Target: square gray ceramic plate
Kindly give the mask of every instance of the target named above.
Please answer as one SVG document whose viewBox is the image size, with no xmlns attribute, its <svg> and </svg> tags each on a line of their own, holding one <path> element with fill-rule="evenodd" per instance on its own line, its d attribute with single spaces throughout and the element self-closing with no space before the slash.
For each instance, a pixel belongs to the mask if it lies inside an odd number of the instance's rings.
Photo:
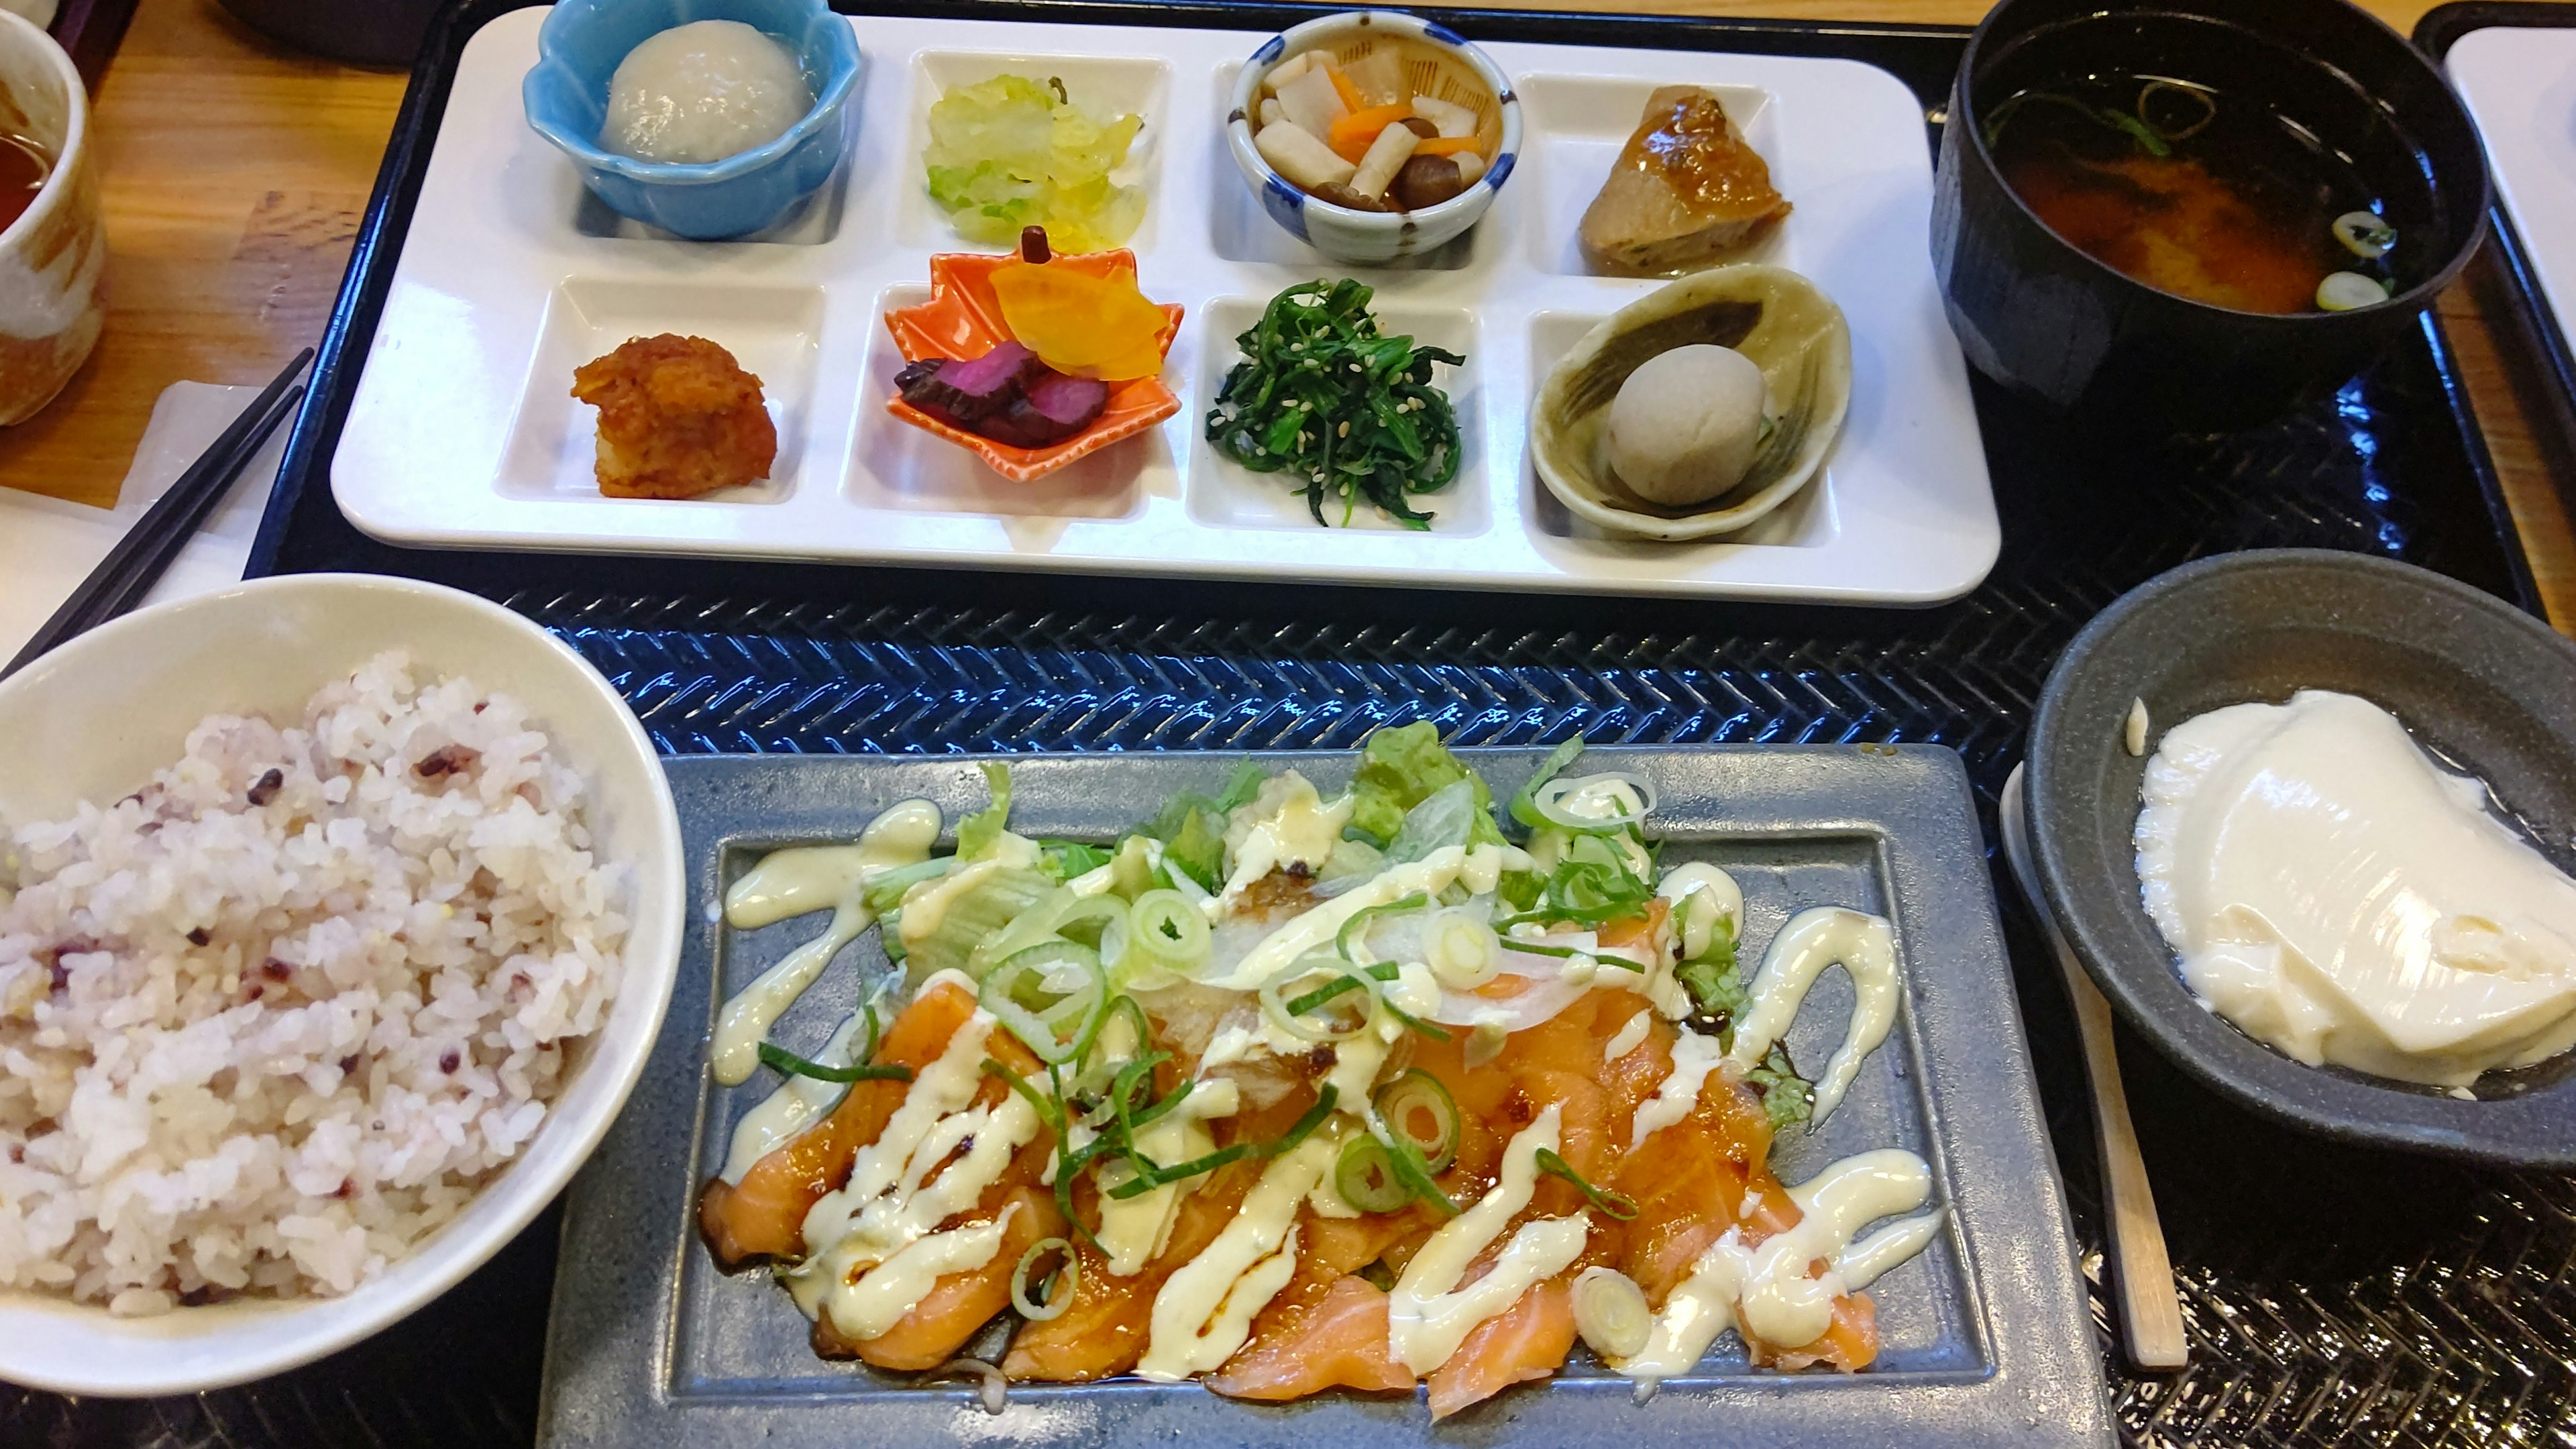
<svg viewBox="0 0 2576 1449">
<path fill-rule="evenodd" d="M 1637 770 L 1655 781 L 1666 860 L 1714 859 L 1744 886 L 1748 962 L 1795 910 L 1837 903 L 1894 920 L 1906 993 L 1900 1022 L 1820 1135 L 1783 1137 L 1773 1166 L 1792 1183 L 1848 1152 L 1899 1145 L 1927 1158 L 1951 1221 L 1930 1249 L 1873 1287 L 1883 1348 L 1879 1363 L 1861 1376 L 1754 1373 L 1730 1335 L 1699 1368 L 1644 1405 L 1581 1350 L 1554 1381 L 1513 1389 L 1432 1429 L 1420 1399 L 1329 1395 L 1285 1406 L 1238 1404 L 1186 1383 L 1016 1387 L 998 1417 L 957 1381 L 922 1383 L 812 1356 L 805 1322 L 763 1274 L 722 1275 L 696 1240 L 691 1203 L 737 1120 L 767 1087 L 715 1088 L 701 1058 L 718 1001 L 820 927 L 816 917 L 738 933 L 711 919 L 721 888 L 769 847 L 850 839 L 878 809 L 910 796 L 930 797 L 954 819 L 986 802 L 983 781 L 968 759 L 720 757 L 670 760 L 697 907 L 664 1037 L 623 1115 L 570 1192 L 550 1332 L 539 1440 L 547 1445 L 774 1446 L 844 1449 L 958 1443 L 1345 1446 L 1447 1441 L 1483 1445 L 2109 1446 L 2113 1441 L 2054 1159 L 2038 1107 L 1964 773 L 1953 753 L 1933 746 L 1608 748 L 1584 756 L 1587 767 Z M 1107 840 L 1178 788 L 1219 789 L 1240 756 L 1173 754 L 1014 757 L 1014 826 L 1031 834 Z M 884 964 L 871 935 L 852 947 L 775 1033 L 790 1047 L 813 1047 Z M 1790 1038 L 1797 1059 L 1820 1063 L 1839 1040 L 1852 998 L 1846 978 L 1829 973 Z M 1539 759 L 1535 751 L 1474 751 L 1475 764 L 1498 792 L 1514 789 Z M 1348 778 L 1351 755 L 1255 756 L 1272 769 L 1294 764 L 1329 790 Z M 968 1351 L 999 1356 L 999 1323 Z"/>
</svg>

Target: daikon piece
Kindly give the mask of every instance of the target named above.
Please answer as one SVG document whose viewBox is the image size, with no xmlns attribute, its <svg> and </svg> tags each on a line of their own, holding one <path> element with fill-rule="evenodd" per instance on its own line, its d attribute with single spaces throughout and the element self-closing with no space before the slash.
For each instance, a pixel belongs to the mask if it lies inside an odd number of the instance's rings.
<svg viewBox="0 0 2576 1449">
<path fill-rule="evenodd" d="M 1477 114 L 1468 108 L 1430 96 L 1414 95 L 1411 102 L 1415 114 L 1433 123 L 1441 138 L 1459 138 L 1472 136 L 1477 128 Z"/>
<path fill-rule="evenodd" d="M 1405 99 L 1410 93 L 1399 64 L 1387 51 L 1377 50 L 1344 67 L 1344 76 L 1370 106 L 1389 105 Z"/>
<path fill-rule="evenodd" d="M 1264 97 L 1260 103 L 1256 130 L 1265 129 L 1273 125 L 1284 123 L 1285 119 L 1284 110 L 1276 97 Z"/>
<path fill-rule="evenodd" d="M 1315 65 L 1279 89 L 1278 97 L 1287 120 L 1318 140 L 1328 135 L 1333 122 L 1349 113 L 1325 68 Z"/>
<path fill-rule="evenodd" d="M 1353 190 L 1370 199 L 1381 198 L 1394 177 L 1422 140 L 1413 130 L 1400 124 L 1391 124 L 1381 130 L 1365 154 L 1349 184 Z"/>
<path fill-rule="evenodd" d="M 1316 61 L 1316 52 L 1307 51 L 1288 58 L 1277 65 L 1265 76 L 1264 85 L 1274 92 L 1307 71 Z"/>
<path fill-rule="evenodd" d="M 1320 140 L 1296 124 L 1285 122 L 1264 127 L 1255 138 L 1256 149 L 1282 177 L 1308 192 L 1324 185 L 1351 180 L 1358 169 Z"/>
<path fill-rule="evenodd" d="M 1472 187 L 1486 172 L 1487 164 L 1482 155 L 1472 149 L 1450 154 L 1449 158 L 1457 165 L 1463 186 Z"/>
</svg>

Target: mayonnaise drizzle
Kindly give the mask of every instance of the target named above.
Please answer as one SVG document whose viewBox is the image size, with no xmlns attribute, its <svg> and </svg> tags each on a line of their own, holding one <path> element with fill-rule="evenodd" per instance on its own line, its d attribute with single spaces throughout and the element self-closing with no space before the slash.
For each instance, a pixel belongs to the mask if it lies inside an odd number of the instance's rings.
<svg viewBox="0 0 2576 1449">
<path fill-rule="evenodd" d="M 1681 960 L 1694 960 L 1707 953 L 1712 943 L 1710 932 L 1719 920 L 1740 934 L 1743 913 L 1741 888 L 1725 870 L 1705 862 L 1688 862 L 1667 871 L 1659 882 L 1657 894 L 1677 907 L 1691 894 L 1705 891 L 1717 908 L 1713 918 L 1691 920 L 1678 943 Z"/>
<path fill-rule="evenodd" d="M 817 1122 L 847 1094 L 848 1086 L 802 1076 L 791 1076 L 736 1124 L 730 1139 L 726 1161 L 720 1176 L 728 1183 L 738 1185 L 746 1172 L 762 1157 Z M 853 1041 L 864 1023 L 855 1015 L 845 1021 L 811 1060 L 826 1066 L 847 1066 Z"/>
<path fill-rule="evenodd" d="M 906 946 L 917 946 L 937 931 L 950 907 L 1002 871 L 1029 868 L 1036 863 L 1040 850 L 1033 841 L 1006 833 L 1001 836 L 994 854 L 935 880 L 918 883 L 907 890 L 901 903 L 899 933 Z"/>
<path fill-rule="evenodd" d="M 866 886 L 886 871 L 926 860 L 942 823 L 938 807 L 925 800 L 908 800 L 879 813 L 852 846 L 791 848 L 772 852 L 727 891 L 725 917 L 734 928 L 749 930 L 828 907 L 835 912 L 830 928 L 771 967 L 723 1006 L 709 1056 L 717 1082 L 730 1086 L 746 1081 L 758 1067 L 757 1048 L 779 1015 L 809 988 L 831 959 L 875 922 L 863 899 Z"/>
<path fill-rule="evenodd" d="M 986 1267 L 998 1253 L 1019 1203 L 1013 1202 L 991 1222 L 967 1226 L 914 1241 L 852 1283 L 825 1294 L 822 1309 L 842 1337 L 862 1342 L 882 1336 L 923 1300 L 941 1276 Z"/>
<path fill-rule="evenodd" d="M 1724 1330 L 1736 1325 L 1776 1347 L 1795 1348 L 1813 1343 L 1831 1327 L 1834 1299 L 1859 1290 L 1927 1245 L 1945 1219 L 1943 1209 L 1903 1219 L 1856 1243 L 1853 1235 L 1872 1222 L 1921 1207 L 1930 1195 L 1930 1170 L 1920 1158 L 1899 1149 L 1884 1149 L 1845 1158 L 1787 1192 L 1803 1212 L 1799 1224 L 1749 1247 L 1733 1227 L 1698 1259 L 1690 1276 L 1672 1290 L 1643 1351 L 1612 1366 L 1630 1378 L 1650 1383 L 1690 1371 Z M 1808 1276 L 1819 1258 L 1831 1265 L 1823 1277 Z"/>
<path fill-rule="evenodd" d="M 1348 793 L 1329 805 L 1322 801 L 1313 785 L 1292 769 L 1265 782 L 1252 805 L 1239 815 L 1250 823 L 1229 828 L 1227 845 L 1233 868 L 1221 892 L 1204 905 L 1212 920 L 1230 911 L 1244 891 L 1276 869 L 1302 867 L 1311 871 L 1321 868 L 1340 839 L 1357 803 Z"/>
<path fill-rule="evenodd" d="M 1367 881 L 1290 919 L 1252 948 L 1225 977 L 1206 983 L 1223 990 L 1255 991 L 1309 952 L 1332 946 L 1342 925 L 1358 912 L 1420 892 L 1434 894 L 1463 879 L 1472 893 L 1491 892 L 1506 864 L 1506 853 L 1522 854 L 1511 847 L 1483 845 L 1471 851 L 1454 845 L 1436 850 L 1422 860 L 1386 870 Z M 909 908 L 904 923 L 910 928 Z"/>
<path fill-rule="evenodd" d="M 1268 1164 L 1239 1211 L 1208 1247 L 1173 1274 L 1156 1295 L 1151 1315 L 1148 1346 L 1136 1371 L 1147 1380 L 1169 1382 L 1217 1369 L 1248 1340 L 1252 1320 L 1286 1284 L 1295 1271 L 1295 1222 L 1299 1204 L 1311 1193 L 1339 1152 L 1345 1134 L 1327 1127 Z"/>
<path fill-rule="evenodd" d="M 1632 1014 L 1626 1024 L 1604 1045 L 1604 1064 L 1620 1060 L 1636 1049 L 1646 1038 L 1651 1028 L 1654 1016 L 1652 1010 L 1640 1010 Z"/>
<path fill-rule="evenodd" d="M 1178 1218 L 1183 1196 L 1208 1180 L 1202 1175 L 1160 1185 L 1132 1198 L 1099 1197 L 1099 1224 L 1095 1234 L 1111 1274 L 1131 1277 L 1165 1249 Z M 1177 1107 L 1135 1132 L 1135 1150 L 1152 1161 L 1168 1165 L 1192 1161 L 1217 1150 L 1207 1122 L 1239 1111 L 1240 1087 L 1230 1078 L 1201 1079 Z"/>
<path fill-rule="evenodd" d="M 1679 1031 L 1672 1052 L 1673 1068 L 1652 1097 L 1639 1106 L 1633 1120 L 1631 1151 L 1642 1145 L 1652 1134 L 1687 1118 L 1696 1105 L 1708 1076 L 1725 1058 L 1715 1038 L 1684 1028 Z M 1649 1013 L 1639 1012 L 1636 1020 L 1646 1020 Z"/>
<path fill-rule="evenodd" d="M 1395 1357 L 1417 1375 L 1428 1375 L 1447 1361 L 1476 1326 L 1510 1308 L 1533 1286 L 1562 1272 L 1580 1256 L 1589 1233 L 1588 1214 L 1524 1222 L 1484 1276 L 1462 1288 L 1457 1284 L 1471 1264 L 1530 1203 L 1537 1175 L 1536 1153 L 1560 1146 L 1561 1108 L 1552 1103 L 1506 1145 L 1497 1184 L 1471 1207 L 1439 1228 L 1413 1257 L 1388 1297 L 1389 1345 Z"/>
<path fill-rule="evenodd" d="M 1816 1082 L 1811 1128 L 1829 1116 L 1849 1088 L 1863 1059 L 1883 1041 L 1894 1021 L 1899 993 L 1892 930 L 1886 919 L 1839 907 L 1818 907 L 1799 913 L 1774 938 L 1750 990 L 1751 1006 L 1735 1023 L 1735 1043 L 1726 1060 L 1740 1072 L 1759 1064 L 1774 1043 L 1785 1034 L 1812 984 L 1827 966 L 1840 964 L 1853 982 L 1855 1000 L 1845 1038 Z"/>
</svg>

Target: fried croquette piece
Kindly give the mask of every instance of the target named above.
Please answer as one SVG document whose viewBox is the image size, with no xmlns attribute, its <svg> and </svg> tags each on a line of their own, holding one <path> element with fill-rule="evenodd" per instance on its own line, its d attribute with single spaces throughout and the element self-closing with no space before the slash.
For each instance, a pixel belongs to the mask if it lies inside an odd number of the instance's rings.
<svg viewBox="0 0 2576 1449">
<path fill-rule="evenodd" d="M 766 478 L 777 451 L 776 428 L 765 408 L 761 380 L 742 369 L 727 349 L 703 338 L 666 333 L 647 338 L 636 338 L 576 369 L 572 396 L 600 408 L 594 475 L 603 494 L 614 497 L 684 499 Z"/>
</svg>

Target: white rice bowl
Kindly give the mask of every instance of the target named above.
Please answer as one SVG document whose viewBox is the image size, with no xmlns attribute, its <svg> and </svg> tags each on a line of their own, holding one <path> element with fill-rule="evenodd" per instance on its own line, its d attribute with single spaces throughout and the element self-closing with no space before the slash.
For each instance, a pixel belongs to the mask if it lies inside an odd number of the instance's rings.
<svg viewBox="0 0 2576 1449">
<path fill-rule="evenodd" d="M 259 1377 L 334 1350 L 418 1307 L 488 1258 L 555 1195 L 603 1133 L 650 1052 L 675 971 L 682 900 L 676 819 L 649 741 L 603 678 L 536 626 L 471 595 L 390 579 L 310 576 L 267 581 L 119 620 L 0 683 L 0 974 L 0 1379 L 79 1393 L 179 1393 Z"/>
</svg>

